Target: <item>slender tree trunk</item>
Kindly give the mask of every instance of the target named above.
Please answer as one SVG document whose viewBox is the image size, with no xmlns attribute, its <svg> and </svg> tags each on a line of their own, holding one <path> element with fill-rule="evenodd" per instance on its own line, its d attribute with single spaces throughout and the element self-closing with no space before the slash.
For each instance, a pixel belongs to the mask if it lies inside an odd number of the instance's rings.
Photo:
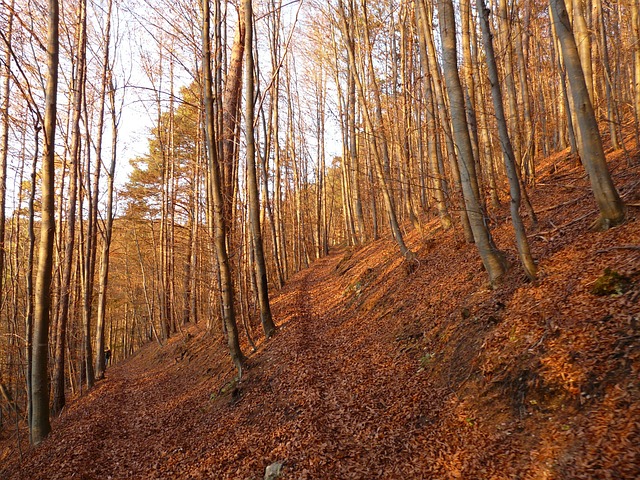
<svg viewBox="0 0 640 480">
<path fill-rule="evenodd" d="M 635 130 L 636 144 L 640 146 L 640 14 L 639 16 L 640 7 L 637 0 L 631 0 L 631 15 L 633 47 L 633 88 L 633 101 L 635 121 Z"/>
<path fill-rule="evenodd" d="M 51 300 L 51 288 L 54 246 L 53 245 L 55 229 L 54 177 L 56 113 L 59 55 L 58 47 L 59 15 L 58 0 L 48 0 L 47 66 L 48 74 L 45 95 L 44 138 L 41 197 L 41 228 L 35 291 L 35 308 L 33 336 L 31 383 L 31 405 L 32 413 L 30 427 L 31 442 L 36 445 L 42 442 L 51 430 L 49 418 L 49 385 L 48 370 L 49 324 Z"/>
<path fill-rule="evenodd" d="M 279 56 L 280 47 L 279 42 L 281 11 L 281 0 L 277 4 L 272 0 L 271 5 L 273 22 L 270 31 L 270 49 L 272 76 L 269 92 L 271 100 L 266 129 L 264 154 L 259 164 L 262 182 L 262 193 L 265 211 L 268 217 L 272 240 L 273 259 L 276 272 L 278 288 L 282 288 L 285 280 L 285 274 L 284 259 L 281 255 L 282 250 L 281 237 L 281 224 L 277 221 L 280 217 L 278 209 L 280 205 L 280 173 L 278 160 L 274 171 L 273 204 L 269 201 L 269 186 L 268 165 L 272 147 L 274 159 L 279 158 L 278 117 L 280 73 L 281 60 Z"/>
<path fill-rule="evenodd" d="M 512 26 L 507 0 L 499 0 L 498 4 L 499 20 L 499 37 L 501 40 L 500 45 L 504 52 L 504 77 L 505 93 L 507 109 L 507 119 L 514 152 L 517 165 L 521 165 L 522 155 L 520 125 L 521 125 L 518 113 L 518 109 L 513 55 Z"/>
<path fill-rule="evenodd" d="M 69 200 L 66 221 L 67 228 L 66 233 L 63 276 L 62 280 L 59 316 L 57 326 L 52 414 L 57 415 L 65 405 L 65 380 L 64 376 L 65 368 L 65 346 L 67 326 L 69 325 L 69 315 L 72 283 L 71 279 L 74 262 L 76 227 L 76 217 L 81 149 L 80 119 L 82 114 L 83 98 L 85 85 L 86 65 L 86 2 L 82 0 L 78 14 L 79 29 L 78 33 L 75 58 L 76 70 L 76 76 L 73 81 L 71 132 L 69 189 Z M 93 368 L 86 371 L 87 384 L 90 388 L 93 384 Z M 83 354 L 90 352 L 90 341 L 88 347 Z M 90 359 L 86 358 L 87 366 Z"/>
<path fill-rule="evenodd" d="M 320 258 L 328 254 L 327 230 L 328 230 L 326 215 L 326 183 L 325 174 L 326 170 L 325 163 L 325 127 L 326 89 L 325 74 L 324 69 L 320 69 L 314 77 L 314 85 L 316 96 L 315 108 L 316 124 L 316 136 L 318 141 L 318 145 L 316 153 L 316 173 L 315 212 L 316 220 L 315 233 L 317 241 L 316 246 L 316 258 Z"/>
<path fill-rule="evenodd" d="M 481 106 L 479 101 L 478 115 L 480 135 L 483 152 L 482 158 L 484 159 L 487 182 L 489 190 L 489 199 L 491 207 L 494 209 L 500 208 L 500 200 L 499 200 L 497 183 L 491 144 L 491 139 L 489 133 L 489 127 L 484 103 L 483 101 Z M 485 86 L 479 83 L 479 91 L 484 93 Z M 485 98 L 482 94 L 479 98 Z"/>
<path fill-rule="evenodd" d="M 454 185 L 455 196 L 461 222 L 465 238 L 467 242 L 472 243 L 474 239 L 472 230 L 468 216 L 468 212 L 465 207 L 461 183 L 461 174 L 456 157 L 453 135 L 451 131 L 451 121 L 448 114 L 449 109 L 447 108 L 444 96 L 444 90 L 441 79 L 441 75 L 432 32 L 434 31 L 432 17 L 433 12 L 430 9 L 430 3 L 426 3 L 425 0 L 418 0 L 420 19 L 422 26 L 419 30 L 420 35 L 424 35 L 426 44 L 431 77 L 434 83 L 433 87 L 437 108 L 440 119 L 440 125 L 444 134 L 447 156 Z"/>
<path fill-rule="evenodd" d="M 600 211 L 600 215 L 592 228 L 605 230 L 611 227 L 623 223 L 625 216 L 624 205 L 617 192 L 608 169 L 596 118 L 590 99 L 575 40 L 572 31 L 564 0 L 550 0 L 553 21 L 560 42 L 569 80 L 580 131 L 580 137 L 579 149 L 582 160 L 589 177 L 596 202 Z"/>
<path fill-rule="evenodd" d="M 223 320 L 227 331 L 227 338 L 232 360 L 238 371 L 238 378 L 242 377 L 242 369 L 244 361 L 244 356 L 240 348 L 235 314 L 233 284 L 226 242 L 227 232 L 223 206 L 222 186 L 214 126 L 215 122 L 212 93 L 210 30 L 210 17 L 209 0 L 203 0 L 202 4 L 203 16 L 202 38 L 203 46 L 203 77 L 204 103 L 206 119 L 206 138 L 207 152 L 209 156 L 209 170 L 213 209 L 214 239 L 221 281 L 221 293 Z"/>
<path fill-rule="evenodd" d="M 0 126 L 0 311 L 4 302 L 4 296 L 5 260 L 6 256 L 5 247 L 6 200 L 7 171 L 8 161 L 8 142 L 10 123 L 10 97 L 11 75 L 11 51 L 7 47 L 4 62 L 2 88 L 2 104 L 0 107 L 0 115 L 2 115 L 2 122 Z M 13 13 L 15 1 L 11 0 L 6 27 L 6 39 L 10 44 L 12 36 L 14 13 Z"/>
<path fill-rule="evenodd" d="M 246 73 L 245 77 L 246 87 L 246 113 L 245 117 L 246 141 L 247 186 L 249 201 L 249 218 L 255 261 L 255 271 L 258 297 L 262 324 L 266 338 L 273 336 L 276 330 L 272 317 L 269 300 L 266 263 L 264 256 L 263 244 L 260 220 L 260 203 L 256 170 L 254 127 L 254 69 L 253 46 L 253 15 L 252 0 L 244 0 L 245 30 L 245 39 Z"/>
<path fill-rule="evenodd" d="M 584 76 L 591 103 L 594 104 L 594 97 L 593 74 L 591 54 L 591 40 L 588 26 L 586 21 L 583 0 L 573 0 L 573 26 L 575 39 Z"/>
<path fill-rule="evenodd" d="M 374 163 L 386 210 L 394 238 L 399 247 L 401 254 L 408 259 L 412 259 L 415 255 L 406 245 L 397 220 L 394 204 L 385 171 L 385 165 L 388 165 L 388 153 L 385 139 L 383 137 L 379 146 L 375 135 L 371 135 L 371 142 L 373 150 Z M 347 49 L 350 63 L 354 71 L 356 67 L 356 58 L 352 42 L 350 41 L 351 35 L 346 19 L 347 17 L 342 0 L 339 1 L 341 19 L 342 32 L 346 40 Z M 356 73 L 354 76 L 356 81 L 356 85 L 362 105 L 365 123 L 372 134 L 374 133 L 373 123 L 366 105 L 366 97 L 360 77 Z M 378 92 L 376 104 L 376 117 L 379 122 L 381 119 L 381 110 L 379 110 L 379 92 L 374 85 L 374 94 Z"/>
<path fill-rule="evenodd" d="M 351 94 L 355 95 L 355 71 L 349 62 L 345 67 L 347 80 L 346 92 L 343 91 L 339 68 L 339 47 L 334 35 L 333 38 L 333 54 L 336 67 L 334 71 L 337 94 L 337 100 L 338 116 L 340 120 L 342 143 L 342 155 L 340 163 L 340 182 L 343 218 L 346 238 L 349 245 L 355 245 L 359 243 L 360 239 L 356 232 L 352 209 L 351 199 L 352 195 L 351 188 L 351 177 L 350 172 L 352 162 L 356 161 L 357 151 L 355 140 L 356 131 L 355 124 L 355 97 Z"/>
<path fill-rule="evenodd" d="M 272 239 L 273 259 L 276 271 L 277 287 L 281 289 L 284 285 L 284 275 L 282 267 L 278 245 L 278 231 L 276 225 L 274 213 L 269 197 L 269 180 L 267 166 L 269 152 L 268 148 L 265 148 L 265 156 L 259 161 L 259 165 L 262 183 L 261 187 L 262 191 L 262 196 L 264 204 L 264 208 L 269 225 Z M 275 196 L 275 187 L 274 189 L 274 198 Z"/>
<path fill-rule="evenodd" d="M 557 67 L 560 74 L 560 81 L 562 97 L 562 103 L 560 103 L 558 110 L 558 116 L 564 114 L 567 128 L 567 132 L 571 149 L 571 154 L 578 154 L 576 131 L 575 130 L 575 124 L 572 113 L 569 89 L 567 85 L 567 74 L 560 44 L 556 31 L 555 22 L 552 21 L 553 43 L 556 53 L 557 63 Z M 564 139 L 565 131 L 559 131 L 560 142 L 559 147 L 566 146 Z M 557 123 L 560 127 L 564 125 L 559 117 Z"/>
<path fill-rule="evenodd" d="M 524 27 L 519 24 L 516 26 L 515 39 L 515 45 L 517 57 L 517 63 L 519 71 L 520 89 L 521 94 L 524 118 L 524 142 L 521 160 L 522 174 L 523 183 L 528 184 L 532 184 L 535 180 L 535 130 L 531 110 L 531 99 L 527 67 L 529 44 L 529 36 L 528 32 L 529 26 L 529 19 L 530 11 L 523 12 L 524 18 Z"/>
<path fill-rule="evenodd" d="M 107 172 L 107 191 L 106 214 L 104 226 L 103 246 L 101 255 L 98 294 L 98 302 L 96 324 L 96 357 L 95 370 L 97 378 L 102 378 L 106 367 L 104 354 L 105 346 L 104 336 L 106 316 L 106 304 L 110 262 L 110 250 L 113 226 L 114 181 L 117 156 L 117 141 L 118 125 L 115 101 L 115 86 L 110 78 L 108 95 L 109 99 L 111 122 L 111 159 L 110 166 Z M 108 25 L 106 29 L 107 41 L 105 47 L 105 65 L 108 65 L 108 54 L 110 34 L 110 23 L 112 0 L 109 0 L 108 13 Z M 111 73 L 107 68 L 106 74 L 110 77 Z"/>
<path fill-rule="evenodd" d="M 379 239 L 378 211 L 375 192 L 374 171 L 373 161 L 371 152 L 369 152 L 367 156 L 367 164 L 368 179 L 370 195 L 371 212 L 372 222 L 372 236 L 373 240 Z"/>
<path fill-rule="evenodd" d="M 32 379 L 33 365 L 33 342 L 34 304 L 34 288 L 33 279 L 35 248 L 36 237 L 35 230 L 35 213 L 36 179 L 39 151 L 39 135 L 41 128 L 38 120 L 35 126 L 35 150 L 31 175 L 30 190 L 28 205 L 29 218 L 28 219 L 28 235 L 29 241 L 26 280 L 26 289 L 27 305 L 25 317 L 26 357 L 27 362 L 26 381 L 27 387 L 28 419 L 30 443 L 33 443 L 33 437 L 31 433 L 31 427 L 33 423 Z"/>
<path fill-rule="evenodd" d="M 440 31 L 443 49 L 444 74 L 449 98 L 454 135 L 459 154 L 459 160 L 462 188 L 466 207 L 475 242 L 478 249 L 491 283 L 495 283 L 505 271 L 506 263 L 503 255 L 495 246 L 486 222 L 478 187 L 469 132 L 466 122 L 466 117 L 463 94 L 457 67 L 457 56 L 455 22 L 452 0 L 438 0 L 438 10 L 440 17 Z"/>
<path fill-rule="evenodd" d="M 414 207 L 412 164 L 413 157 L 412 152 L 412 141 L 414 129 L 410 106 L 411 98 L 415 93 L 411 91 L 410 85 L 413 85 L 412 70 L 412 62 L 409 56 L 413 46 L 409 45 L 413 35 L 409 34 L 407 26 L 406 9 L 402 7 L 399 21 L 400 25 L 400 72 L 401 84 L 403 85 L 401 99 L 401 114 L 402 122 L 398 122 L 397 126 L 404 129 L 398 131 L 398 135 L 401 140 L 402 163 L 400 167 L 401 175 L 401 182 L 403 186 L 405 209 L 414 228 L 420 230 L 421 226 Z"/>
<path fill-rule="evenodd" d="M 84 8 L 82 61 L 83 69 L 83 90 L 82 101 L 85 114 L 85 131 L 87 140 L 85 144 L 86 166 L 86 185 L 85 190 L 88 196 L 88 202 L 87 233 L 85 243 L 83 263 L 84 273 L 81 290 L 85 351 L 85 367 L 87 374 L 87 387 L 92 388 L 95 382 L 95 376 L 92 340 L 92 330 L 91 326 L 93 311 L 93 299 L 95 276 L 95 269 L 97 253 L 97 230 L 99 194 L 99 181 L 102 163 L 102 142 L 104 94 L 97 100 L 101 103 L 98 126 L 99 131 L 96 141 L 96 159 L 94 173 L 91 179 L 91 166 L 89 121 L 86 117 L 87 108 L 86 87 L 87 68 L 86 52 L 87 48 L 86 17 L 86 1 Z M 78 156 L 78 168 L 82 165 Z M 83 185 L 79 174 L 79 186 Z M 81 219 L 81 227 L 85 224 Z M 82 213 L 82 199 L 80 205 Z M 78 252 L 82 252 L 81 246 Z"/>
<path fill-rule="evenodd" d="M 285 240 L 285 227 L 283 219 L 282 190 L 282 167 L 280 141 L 279 115 L 280 75 L 275 73 L 271 97 L 271 115 L 274 158 L 274 211 L 273 209 L 275 237 L 274 241 L 281 269 L 282 284 L 289 275 L 288 256 L 288 249 Z M 272 63 L 272 67 L 277 69 L 278 61 L 273 52 Z M 274 39 L 272 46 L 277 44 L 277 38 Z"/>
<path fill-rule="evenodd" d="M 141 272 L 142 280 L 142 287 L 144 295 L 147 316 L 148 316 L 151 332 L 148 338 L 149 341 L 155 337 L 157 343 L 161 346 L 163 345 L 163 341 L 158 335 L 154 325 L 154 307 L 150 299 L 149 293 L 149 289 L 147 285 L 147 277 L 142 256 L 142 254 L 136 228 L 134 224 L 133 231 L 137 254 Z M 124 335 L 127 332 L 123 332 Z"/>
<path fill-rule="evenodd" d="M 192 180 L 191 187 L 188 194 L 187 235 L 187 250 L 185 258 L 183 277 L 183 282 L 184 288 L 182 297 L 183 299 L 181 325 L 185 325 L 195 318 L 191 311 L 192 299 L 195 294 L 194 281 L 193 283 L 196 260 L 196 253 L 197 245 L 194 239 L 197 235 L 198 212 L 197 207 L 199 203 L 197 197 L 199 182 L 199 175 L 198 160 L 200 156 L 200 136 L 196 141 L 196 150 L 194 158 L 192 159 L 190 176 Z"/>
<path fill-rule="evenodd" d="M 607 110 L 607 118 L 612 147 L 615 149 L 620 149 L 620 143 L 618 139 L 618 134 L 616 126 L 615 103 L 612 84 L 611 68 L 609 58 L 609 50 L 605 25 L 604 13 L 602 7 L 602 0 L 595 0 L 594 7 L 594 19 L 597 23 L 598 30 L 597 34 L 603 67 L 603 80 L 605 87 L 605 91 Z M 637 2 L 631 2 L 636 4 L 637 9 Z"/>
<path fill-rule="evenodd" d="M 340 120 L 342 143 L 342 155 L 340 163 L 340 181 L 343 217 L 345 229 L 345 233 L 348 245 L 354 245 L 359 242 L 356 233 L 351 206 L 350 169 L 350 164 L 353 159 L 350 144 L 351 133 L 355 134 L 355 125 L 352 133 L 351 122 L 356 120 L 349 115 L 352 100 L 348 93 L 345 95 L 342 88 L 338 70 L 336 67 L 335 74 L 335 81 L 337 92 L 337 99 L 338 115 Z M 354 71 L 348 63 L 346 67 L 347 83 L 347 93 L 355 86 Z M 334 40 L 334 58 L 337 66 L 338 62 L 338 47 Z"/>
<path fill-rule="evenodd" d="M 488 71 L 492 89 L 492 96 L 506 171 L 509 182 L 511 199 L 510 204 L 511 215 L 516 237 L 516 241 L 521 262 L 527 275 L 531 280 L 535 280 L 537 267 L 531 255 L 525 229 L 519 211 L 521 200 L 521 196 L 516 159 L 508 132 L 504 111 L 502 94 L 499 82 L 498 70 L 493 45 L 492 35 L 490 30 L 489 11 L 485 6 L 484 0 L 476 0 L 477 8 L 482 29 Z"/>
<path fill-rule="evenodd" d="M 471 4 L 470 0 L 460 0 L 461 35 L 463 56 L 462 74 L 463 74 L 466 103 L 467 121 L 470 132 L 470 135 L 476 168 L 480 169 L 481 165 L 478 132 L 476 116 L 475 85 L 473 70 L 471 48 L 471 29 L 473 25 L 471 14 Z"/>
<path fill-rule="evenodd" d="M 352 186 L 353 202 L 355 209 L 356 226 L 357 228 L 358 242 L 362 243 L 366 241 L 366 233 L 360 186 L 359 162 L 356 127 L 357 116 L 356 115 L 356 87 L 354 77 L 350 75 L 348 83 L 348 99 L 346 112 L 347 114 L 347 124 L 349 132 L 349 156 L 352 175 Z"/>
<path fill-rule="evenodd" d="M 432 184 L 433 194 L 441 225 L 445 229 L 449 229 L 453 223 L 449 214 L 445 199 L 443 184 L 443 174 L 440 170 L 436 151 L 437 145 L 435 138 L 437 136 L 436 125 L 435 101 L 430 78 L 428 74 L 430 71 L 426 42 L 424 34 L 419 36 L 420 58 L 423 72 L 422 76 L 427 106 L 426 111 L 427 120 L 426 121 L 427 135 L 427 150 L 429 170 L 432 180 Z M 418 19 L 418 26 L 421 30 L 426 28 L 421 13 L 419 1 L 416 4 L 416 16 Z"/>
<path fill-rule="evenodd" d="M 223 107 L 222 143 L 223 147 L 220 168 L 222 184 L 222 192 L 225 202 L 223 207 L 226 225 L 229 230 L 232 226 L 232 208 L 237 175 L 237 164 L 235 160 L 237 153 L 237 140 L 241 103 L 243 63 L 245 44 L 246 27 L 242 12 L 239 12 L 238 17 L 227 77 L 225 83 Z"/>
</svg>

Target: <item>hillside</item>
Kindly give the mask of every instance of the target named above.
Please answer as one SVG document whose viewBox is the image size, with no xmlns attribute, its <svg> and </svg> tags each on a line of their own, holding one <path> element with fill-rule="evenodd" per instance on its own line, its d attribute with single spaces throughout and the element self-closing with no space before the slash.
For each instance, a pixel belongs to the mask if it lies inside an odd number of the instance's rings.
<svg viewBox="0 0 640 480">
<path fill-rule="evenodd" d="M 241 384 L 230 384 L 232 369 L 223 339 L 210 336 L 198 325 L 192 325 L 162 347 L 151 343 L 134 357 L 109 369 L 106 378 L 92 392 L 74 401 L 53 424 L 53 433 L 40 447 L 24 452 L 20 463 L 15 442 L 5 442 L 0 477 L 17 479 L 200 478 L 259 479 L 271 462 L 285 462 L 281 478 L 490 479 L 640 478 L 640 170 L 637 152 L 633 152 L 634 167 L 622 155 L 610 159 L 616 184 L 629 206 L 627 223 L 606 232 L 590 232 L 596 212 L 583 168 L 562 154 L 549 160 L 532 195 L 540 225 L 531 231 L 532 249 L 541 269 L 539 283 L 529 283 L 516 261 L 507 207 L 494 218 L 497 246 L 507 251 L 514 266 L 499 287 L 490 290 L 475 249 L 456 231 L 438 231 L 434 221 L 407 236 L 420 264 L 405 265 L 391 242 L 383 239 L 357 250 L 337 249 L 294 277 L 271 300 L 280 332 L 251 355 Z M 592 293 L 607 268 L 627 278 L 603 296 Z"/>
</svg>

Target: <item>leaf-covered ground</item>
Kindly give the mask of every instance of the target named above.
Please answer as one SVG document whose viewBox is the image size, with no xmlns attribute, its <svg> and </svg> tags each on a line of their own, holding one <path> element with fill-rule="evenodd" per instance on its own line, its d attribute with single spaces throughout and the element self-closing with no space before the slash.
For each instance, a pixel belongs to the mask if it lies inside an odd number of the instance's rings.
<svg viewBox="0 0 640 480">
<path fill-rule="evenodd" d="M 519 479 L 640 478 L 640 172 L 638 152 L 632 152 L 631 168 L 625 156 L 611 157 L 615 181 L 629 206 L 627 224 L 603 233 L 587 229 L 597 215 L 583 168 L 561 155 L 546 164 L 531 198 L 539 215 L 538 227 L 529 226 L 532 249 L 541 269 L 539 283 L 528 282 L 517 262 L 507 210 L 493 213 L 495 239 L 514 265 L 500 286 L 491 291 L 475 248 L 465 243 L 459 232 L 439 232 L 435 220 L 407 236 L 420 264 L 405 265 L 391 242 L 382 240 L 356 250 L 339 249 L 295 276 L 282 291 L 273 294 L 273 308 L 280 332 L 251 355 L 242 381 L 234 386 L 224 341 L 208 334 L 199 326 L 190 326 L 162 347 L 152 343 L 129 360 L 111 368 L 95 390 L 74 401 L 53 424 L 53 433 L 40 447 L 24 451 L 20 462 L 15 437 L 2 442 L 0 478 L 33 479 L 217 478 L 261 479 L 268 464 L 284 461 L 282 478 L 385 479 Z M 592 292 L 607 267 L 629 279 L 601 297 Z"/>
</svg>

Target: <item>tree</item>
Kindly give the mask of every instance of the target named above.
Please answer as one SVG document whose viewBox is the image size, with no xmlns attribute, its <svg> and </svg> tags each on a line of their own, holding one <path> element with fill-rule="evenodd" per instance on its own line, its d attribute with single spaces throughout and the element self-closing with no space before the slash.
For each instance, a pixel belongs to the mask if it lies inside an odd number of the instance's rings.
<svg viewBox="0 0 640 480">
<path fill-rule="evenodd" d="M 483 35 L 486 57 L 494 107 L 507 176 L 509 181 L 511 201 L 510 206 L 512 222 L 514 226 L 517 246 L 521 262 L 527 275 L 531 280 L 535 280 L 537 267 L 531 255 L 525 229 L 519 211 L 521 200 L 521 195 L 516 158 L 508 132 L 498 74 L 498 70 L 494 52 L 493 43 L 489 20 L 489 10 L 485 6 L 484 0 L 476 0 Z"/>
<path fill-rule="evenodd" d="M 78 20 L 79 28 L 77 33 L 75 59 L 76 68 L 72 86 L 72 106 L 70 160 L 69 189 L 69 197 L 66 218 L 66 231 L 63 273 L 55 345 L 54 394 L 52 412 L 55 416 L 61 412 L 65 405 L 65 357 L 67 329 L 72 291 L 72 271 L 75 264 L 76 216 L 77 205 L 81 147 L 80 119 L 82 112 L 85 85 L 86 51 L 86 2 L 82 0 L 78 13 Z M 94 381 L 91 355 L 91 344 L 89 334 L 89 324 L 85 323 L 84 335 L 85 339 L 85 374 L 88 388 L 92 388 Z"/>
<path fill-rule="evenodd" d="M 202 28 L 203 78 L 203 91 L 205 115 L 205 126 L 207 153 L 209 158 L 208 172 L 209 176 L 209 189 L 212 203 L 214 234 L 214 242 L 219 270 L 223 321 L 226 329 L 228 343 L 232 360 L 238 372 L 238 378 L 242 377 L 242 369 L 245 358 L 240 348 L 235 313 L 233 282 L 227 247 L 227 230 L 222 191 L 220 168 L 215 131 L 215 122 L 212 93 L 210 26 L 210 13 L 209 0 L 203 0 L 202 4 L 203 24 Z"/>
<path fill-rule="evenodd" d="M 635 129 L 636 143 L 640 144 L 640 13 L 639 15 L 640 7 L 637 1 L 631 0 L 631 13 L 632 33 L 633 43 L 635 46 L 633 49 L 633 90 L 633 102 L 635 121 Z"/>
<path fill-rule="evenodd" d="M 461 174 L 455 150 L 450 118 L 452 114 L 447 107 L 441 78 L 441 74 L 432 32 L 433 30 L 432 11 L 429 4 L 424 0 L 418 0 L 419 16 L 419 33 L 423 36 L 427 51 L 429 71 L 433 84 L 433 90 L 435 97 L 435 103 L 440 121 L 440 127 L 444 132 L 444 138 L 451 172 L 456 192 L 456 201 L 464 234 L 467 242 L 473 242 L 474 238 L 467 211 L 463 199 L 460 194 L 461 188 Z"/>
<path fill-rule="evenodd" d="M 106 365 L 104 353 L 105 342 L 104 338 L 105 328 L 106 307 L 110 260 L 109 256 L 112 238 L 113 226 L 113 211 L 114 181 L 117 156 L 117 140 L 118 126 L 115 99 L 115 86 L 110 62 L 111 24 L 113 1 L 109 0 L 106 15 L 106 22 L 104 34 L 104 46 L 101 88 L 101 109 L 99 117 L 99 139 L 96 147 L 102 152 L 102 134 L 105 104 L 105 94 L 109 97 L 111 124 L 111 159 L 110 166 L 107 172 L 107 191 L 106 214 L 104 225 L 103 242 L 100 266 L 95 342 L 96 353 L 95 366 L 95 372 L 96 378 L 103 378 Z M 97 152 L 98 163 L 102 161 L 101 154 Z M 97 198 L 99 192 L 95 191 L 93 195 Z M 95 213 L 97 217 L 97 207 Z"/>
<path fill-rule="evenodd" d="M 11 52 L 7 47 L 4 62 L 4 73 L 2 83 L 2 103 L 0 106 L 0 115 L 2 115 L 0 126 L 0 309 L 4 302 L 3 295 L 3 286 L 6 253 L 5 248 L 6 199 L 7 174 L 8 160 L 8 142 L 10 123 L 10 97 L 11 75 Z M 13 14 L 14 0 L 12 0 L 8 13 L 7 39 L 10 43 L 12 35 L 14 16 Z"/>
<path fill-rule="evenodd" d="M 457 55 L 455 21 L 453 6 L 451 0 L 438 0 L 438 10 L 440 17 L 440 33 L 442 42 L 444 74 L 450 106 L 454 137 L 459 154 L 458 159 L 462 187 L 466 210 L 473 233 L 474 240 L 490 279 L 492 283 L 496 282 L 506 270 L 506 262 L 502 253 L 495 246 L 486 222 L 482 203 L 479 191 L 469 132 L 467 125 L 464 98 L 457 67 Z"/>
<path fill-rule="evenodd" d="M 429 61 L 426 30 L 428 28 L 425 20 L 426 12 L 422 0 L 416 2 L 416 7 L 417 26 L 420 33 L 419 37 L 420 57 L 422 68 L 426 107 L 428 143 L 429 172 L 432 177 L 432 185 L 433 194 L 441 225 L 445 229 L 451 228 L 452 222 L 447 206 L 445 195 L 445 182 L 443 178 L 443 173 L 439 166 L 438 158 L 439 152 L 437 139 L 436 118 L 436 102 L 431 78 L 433 74 L 428 76 L 428 72 L 436 72 L 437 68 L 431 68 Z M 462 214 L 463 223 L 465 222 L 466 214 Z"/>
<path fill-rule="evenodd" d="M 276 329 L 271 313 L 268 293 L 267 274 L 263 245 L 260 218 L 260 203 L 256 170 L 256 153 L 254 133 L 254 69 L 253 46 L 253 17 L 252 0 L 244 0 L 245 43 L 246 69 L 245 79 L 246 83 L 246 110 L 245 119 L 247 181 L 247 189 L 249 204 L 249 218 L 255 261 L 254 262 L 258 297 L 260 306 L 261 320 L 266 338 L 273 336 Z"/>
<path fill-rule="evenodd" d="M 55 135 L 56 123 L 59 52 L 58 34 L 59 30 L 59 11 L 58 0 L 48 0 L 47 69 L 48 75 L 45 93 L 44 142 L 42 169 L 42 198 L 40 236 L 35 293 L 35 306 L 33 336 L 31 380 L 31 396 L 30 400 L 32 411 L 30 422 L 30 434 L 31 442 L 36 445 L 42 442 L 51 430 L 49 418 L 48 345 L 48 336 L 51 299 L 51 287 L 53 260 L 53 243 L 55 230 L 54 179 Z"/>
<path fill-rule="evenodd" d="M 585 168 L 588 174 L 596 202 L 600 212 L 600 216 L 591 227 L 595 229 L 604 230 L 622 223 L 625 218 L 624 205 L 614 185 L 606 163 L 602 142 L 584 74 L 574 36 L 564 0 L 550 0 L 552 19 L 561 46 L 562 54 L 567 70 L 571 93 L 580 132 L 579 139 L 579 152 Z"/>
<path fill-rule="evenodd" d="M 362 106 L 365 123 L 371 134 L 370 140 L 373 152 L 374 163 L 378 181 L 382 192 L 385 208 L 394 239 L 398 246 L 402 255 L 410 261 L 416 256 L 406 245 L 396 215 L 396 210 L 390 189 L 388 175 L 384 167 L 389 163 L 388 145 L 385 138 L 381 134 L 378 141 L 374 133 L 376 130 L 368 108 L 363 83 L 359 75 L 355 73 L 356 86 Z M 339 7 L 338 11 L 342 33 L 345 39 L 351 69 L 357 72 L 357 63 L 350 29 L 347 23 L 347 18 L 350 18 L 345 9 L 343 2 L 339 0 Z M 373 73 L 370 69 L 369 73 L 375 102 L 374 107 L 376 123 L 382 129 L 382 117 L 380 99 L 380 93 Z M 367 35 L 366 43 L 370 50 L 370 42 Z M 370 57 L 368 66 L 372 69 L 372 61 Z M 364 9 L 366 10 L 366 3 Z"/>
</svg>

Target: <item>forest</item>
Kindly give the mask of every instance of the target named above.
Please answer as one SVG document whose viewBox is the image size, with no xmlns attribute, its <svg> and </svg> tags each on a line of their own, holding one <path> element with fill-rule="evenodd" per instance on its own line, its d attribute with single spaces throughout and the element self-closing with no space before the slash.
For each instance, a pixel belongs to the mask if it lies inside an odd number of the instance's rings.
<svg viewBox="0 0 640 480">
<path fill-rule="evenodd" d="M 189 396 L 190 426 L 220 450 L 196 469 L 171 461 L 151 472 L 149 457 L 114 474 L 102 457 L 81 478 L 258 478 L 276 460 L 285 478 L 635 478 L 640 474 L 640 333 L 640 226 L 640 2 L 634 0 L 113 0 L 0 0 L 0 476 L 11 478 L 69 478 L 88 466 L 57 470 L 43 445 L 81 441 L 76 432 L 94 429 L 82 408 L 115 430 L 119 408 L 143 422 L 160 405 L 130 400 L 123 389 L 149 392 L 150 399 L 196 391 L 205 407 Z M 271 412 L 288 433 L 273 455 L 260 432 L 275 428 L 257 413 L 252 431 L 243 422 L 255 417 L 245 404 Z M 203 412 L 229 428 L 205 434 Z M 376 433 L 364 426 L 372 411 L 383 417 Z M 281 444 L 293 428 L 319 431 Z M 276 383 L 273 406 L 255 402 Z M 364 411 L 353 397 L 382 396 Z M 238 464 L 242 447 L 262 457 Z M 530 454 L 533 430 L 547 439 Z M 162 429 L 181 430 L 170 412 Z M 143 383 L 150 371 L 168 384 Z M 98 448 L 94 437 L 86 440 L 88 458 Z M 110 394 L 110 407 L 89 403 Z M 247 434 L 239 440 L 228 437 L 234 427 Z M 439 413 L 414 413 L 426 403 Z M 332 445 L 331 434 L 354 442 Z M 432 434 L 415 433 L 433 424 Z M 410 429 L 401 418 L 414 415 Z M 311 450 L 326 460 L 314 463 Z"/>
</svg>

